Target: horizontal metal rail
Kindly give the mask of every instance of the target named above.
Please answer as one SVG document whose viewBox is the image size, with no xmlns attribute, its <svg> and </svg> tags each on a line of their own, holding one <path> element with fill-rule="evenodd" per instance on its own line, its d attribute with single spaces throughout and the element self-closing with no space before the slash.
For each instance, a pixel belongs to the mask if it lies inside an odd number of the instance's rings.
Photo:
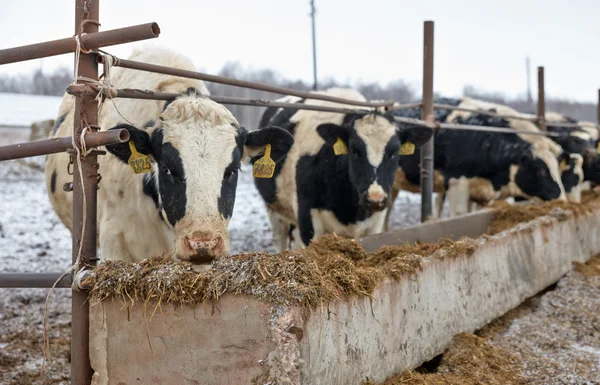
<svg viewBox="0 0 600 385">
<path fill-rule="evenodd" d="M 115 56 L 114 66 L 136 70 L 158 73 L 169 75 L 195 79 L 222 84 L 258 90 L 280 94 L 294 96 L 305 99 L 311 99 L 320 100 L 343 104 L 366 107 L 379 107 L 392 106 L 394 101 L 370 102 L 365 102 L 335 97 L 327 95 L 308 92 L 299 91 L 277 86 L 273 86 L 261 83 L 235 79 L 226 77 L 179 69 L 164 66 L 117 58 Z M 98 55 L 97 60 L 102 63 L 104 59 L 103 55 Z"/>
<path fill-rule="evenodd" d="M 134 26 L 87 34 L 82 34 L 80 40 L 82 48 L 90 50 L 115 45 L 154 38 L 158 37 L 160 33 L 160 29 L 157 23 L 153 22 Z M 0 65 L 59 55 L 69 53 L 75 52 L 77 48 L 76 37 L 70 37 L 68 38 L 29 45 L 0 50 Z"/>
<path fill-rule="evenodd" d="M 398 122 L 406 123 L 435 129 L 439 128 L 446 129 L 464 130 L 471 131 L 479 131 L 497 133 L 522 134 L 527 135 L 533 135 L 555 137 L 564 136 L 557 133 L 537 131 L 529 131 L 517 130 L 509 128 L 491 127 L 472 125 L 468 125 L 448 123 L 431 123 L 421 120 L 412 118 L 398 117 L 393 118 Z"/>
<path fill-rule="evenodd" d="M 69 149 L 73 148 L 72 137 L 70 136 L 16 144 L 4 146 L 0 146 L 0 161 L 17 159 L 63 152 Z M 129 132 L 123 128 L 119 130 L 115 130 L 99 132 L 91 132 L 85 135 L 85 146 L 89 148 L 107 145 L 127 142 L 129 139 Z M 76 145 L 80 145 L 80 139 L 76 137 Z"/>
<path fill-rule="evenodd" d="M 56 287 L 59 288 L 71 288 L 72 282 L 72 278 L 70 274 L 66 274 L 59 282 L 59 279 L 63 273 L 0 273 L 0 288 L 49 288 L 53 287 L 54 283 L 58 281 Z"/>
<path fill-rule="evenodd" d="M 514 115 L 508 115 L 500 114 L 485 110 L 474 109 L 466 108 L 445 104 L 434 104 L 434 108 L 439 109 L 443 109 L 459 111 L 475 113 L 499 118 L 506 119 L 520 120 L 529 121 L 533 123 L 537 123 L 539 118 L 533 117 Z M 582 128 L 578 123 L 558 122 L 545 120 L 546 126 L 560 127 L 575 128 Z"/>
<path fill-rule="evenodd" d="M 287 108 L 301 110 L 312 110 L 316 111 L 340 113 L 344 114 L 362 112 L 370 113 L 373 110 L 361 109 L 354 109 L 338 107 L 333 107 L 281 102 L 261 99 L 247 99 L 231 97 L 213 96 L 207 96 L 207 98 L 221 104 L 236 105 L 242 105 L 258 107 L 268 107 Z M 113 89 L 117 98 L 141 99 L 148 100 L 162 100 L 169 101 L 181 96 L 181 94 L 175 93 L 154 92 L 149 90 L 131 89 Z M 93 94 L 97 92 L 93 86 L 81 85 L 72 85 L 67 88 L 67 92 L 74 95 L 81 92 Z"/>
<path fill-rule="evenodd" d="M 420 102 L 416 102 L 418 103 L 412 103 L 395 105 L 390 107 L 386 107 L 386 110 L 391 112 L 394 111 L 407 109 L 414 108 L 418 108 L 422 106 L 422 103 Z"/>
<path fill-rule="evenodd" d="M 524 116 L 514 115 L 506 115 L 500 114 L 485 110 L 465 108 L 446 104 L 442 104 L 434 103 L 434 108 L 439 109 L 445 109 L 458 111 L 475 113 L 494 117 L 506 119 L 525 120 L 523 121 L 537 122 L 537 117 L 532 118 Z"/>
</svg>

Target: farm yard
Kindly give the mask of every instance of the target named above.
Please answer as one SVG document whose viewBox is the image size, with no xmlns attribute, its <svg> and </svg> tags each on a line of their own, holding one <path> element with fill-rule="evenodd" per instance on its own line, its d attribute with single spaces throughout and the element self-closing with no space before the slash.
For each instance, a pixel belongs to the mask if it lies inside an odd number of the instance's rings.
<svg viewBox="0 0 600 385">
<path fill-rule="evenodd" d="M 585 265 L 579 265 L 549 290 L 531 298 L 514 310 L 494 321 L 473 335 L 459 335 L 443 356 L 441 363 L 435 370 L 427 366 L 399 377 L 390 379 L 385 384 L 468 384 L 482 382 L 492 384 L 596 384 L 600 374 L 600 257 Z M 46 365 L 45 376 L 40 376 L 43 353 L 43 319 L 47 289 L 0 289 L 0 344 L 2 351 L 0 358 L 0 384 L 68 384 L 70 368 L 70 290 L 58 289 L 54 292 L 49 314 L 48 328 L 51 356 Z M 46 196 L 42 172 L 16 162 L 0 163 L 0 199 L 3 215 L 0 242 L 2 272 L 52 272 L 70 265 L 71 235 L 54 214 Z M 232 235 L 232 252 L 274 251 L 267 217 L 249 172 L 245 170 L 241 175 L 236 206 L 230 227 Z M 407 227 L 419 223 L 419 198 L 417 194 L 403 193 L 395 203 L 392 228 Z M 26 140 L 25 129 L 13 131 L 14 140 Z"/>
<path fill-rule="evenodd" d="M 592 101 L 588 95 L 600 81 L 594 70 L 595 53 L 565 39 L 572 31 L 556 34 L 548 25 L 571 14 L 581 22 L 592 14 L 575 8 L 509 15 L 516 35 L 499 34 L 494 19 L 475 37 L 473 16 L 505 13 L 495 5 L 459 12 L 417 5 L 387 23 L 397 4 L 386 4 L 367 17 L 353 9 L 323 4 L 324 70 L 317 75 L 316 7 L 311 0 L 312 88 L 300 63 L 308 56 L 294 51 L 305 44 L 295 17 L 264 19 L 264 3 L 248 8 L 230 0 L 245 18 L 228 20 L 232 28 L 222 28 L 218 12 L 232 17 L 231 4 L 202 4 L 203 24 L 190 19 L 196 5 L 162 7 L 163 22 L 130 23 L 155 18 L 153 0 L 142 10 L 104 0 L 109 12 L 100 14 L 99 0 L 75 0 L 75 35 L 56 27 L 68 24 L 62 8 L 42 4 L 31 14 L 30 35 L 41 36 L 36 17 L 53 17 L 59 39 L 26 46 L 22 36 L 4 33 L 14 47 L 0 50 L 0 94 L 0 384 L 127 385 L 131 384 L 378 385 L 417 384 L 600 384 L 600 170 L 600 88 Z M 415 21 L 436 19 L 422 23 L 422 39 L 405 39 L 401 50 L 390 50 L 372 40 L 393 25 L 395 33 L 416 37 Z M 516 85 L 511 55 L 526 52 L 527 92 Z M 73 75 L 66 66 L 47 73 L 45 59 L 74 54 Z M 537 66 L 537 95 L 534 102 L 530 82 L 530 48 Z M 16 28 L 12 19 L 24 19 L 24 9 L 15 6 L 0 28 Z M 338 34 L 362 49 L 360 54 L 329 39 Z M 514 96 L 476 90 L 470 83 L 487 84 Z M 267 38 L 279 48 L 256 46 L 248 52 L 248 42 Z M 567 49 L 590 54 L 574 66 Z M 480 43 L 477 56 L 463 50 L 465 32 L 470 45 Z M 305 75 L 293 81 L 270 68 Z M 18 71 L 41 58 L 29 77 Z M 533 44 L 531 31 L 549 35 Z M 137 42 L 126 55 L 120 45 Z M 347 29 L 358 16 L 362 28 Z M 158 45 L 138 44 L 162 36 Z M 511 46 L 510 56 L 495 47 Z M 271 35 L 278 25 L 288 33 Z M 423 60 L 421 69 L 406 64 Z M 219 39 L 205 38 L 218 30 Z"/>
</svg>

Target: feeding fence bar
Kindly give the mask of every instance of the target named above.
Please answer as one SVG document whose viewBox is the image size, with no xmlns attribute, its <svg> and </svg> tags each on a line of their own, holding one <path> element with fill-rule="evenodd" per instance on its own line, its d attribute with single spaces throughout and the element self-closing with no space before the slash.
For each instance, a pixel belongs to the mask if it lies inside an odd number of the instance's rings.
<svg viewBox="0 0 600 385">
<path fill-rule="evenodd" d="M 304 99 L 312 99 L 365 107 L 384 107 L 393 105 L 394 101 L 370 102 L 365 102 L 335 97 L 327 95 L 301 91 L 249 81 L 234 79 L 226 77 L 179 69 L 136 61 L 121 59 L 113 56 L 113 65 L 118 67 L 182 77 L 245 88 L 252 89 L 279 94 L 294 96 Z M 103 55 L 98 55 L 97 59 L 100 63 L 104 63 L 104 59 Z"/>
<path fill-rule="evenodd" d="M 18 159 L 64 152 L 73 148 L 73 141 L 71 136 L 15 144 L 0 147 L 0 161 Z M 83 147 L 89 148 L 127 142 L 129 139 L 129 132 L 123 129 L 108 131 L 87 133 L 84 138 L 85 146 Z M 77 146 L 81 148 L 80 138 L 76 136 L 75 141 Z"/>
<path fill-rule="evenodd" d="M 63 273 L 2 273 L 0 276 L 0 288 L 51 288 L 57 281 L 56 288 L 71 288 L 72 282 L 72 278 L 70 274 L 66 275 L 59 280 L 59 279 Z"/>
<path fill-rule="evenodd" d="M 158 37 L 160 33 L 160 29 L 157 23 L 153 22 L 134 26 L 93 33 L 84 33 L 80 35 L 80 42 L 82 47 L 87 50 L 126 43 Z M 76 52 L 77 46 L 76 36 L 67 38 L 24 46 L 0 50 L 0 64 L 6 64 Z"/>
</svg>

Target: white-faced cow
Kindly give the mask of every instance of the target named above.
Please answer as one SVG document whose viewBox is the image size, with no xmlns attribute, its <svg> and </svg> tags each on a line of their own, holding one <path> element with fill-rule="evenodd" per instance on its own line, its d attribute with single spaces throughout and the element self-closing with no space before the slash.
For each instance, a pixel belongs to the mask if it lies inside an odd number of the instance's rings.
<svg viewBox="0 0 600 385">
<path fill-rule="evenodd" d="M 282 251 L 290 246 L 290 229 L 294 227 L 294 239 L 299 247 L 307 246 L 312 240 L 325 233 L 335 233 L 341 236 L 355 238 L 382 232 L 401 144 L 410 142 L 418 148 L 432 136 L 432 129 L 396 124 L 391 116 L 379 113 L 360 111 L 346 114 L 275 108 L 268 108 L 261 119 L 260 127 L 275 126 L 284 128 L 294 136 L 294 144 L 285 157 L 276 167 L 274 177 L 270 179 L 255 178 L 255 183 L 267 206 L 272 225 L 275 244 Z M 359 101 L 366 101 L 356 90 L 333 88 L 321 93 Z M 286 97 L 281 101 L 338 107 L 341 104 Z M 358 108 L 344 105 L 345 108 Z"/>
<path fill-rule="evenodd" d="M 206 98 L 208 91 L 201 81 L 125 69 L 115 68 L 112 73 L 112 84 L 118 88 L 138 88 L 161 92 L 180 93 L 180 97 L 171 102 L 127 99 L 114 99 L 118 112 L 110 101 L 106 102 L 99 118 L 100 130 L 125 129 L 131 134 L 129 143 L 106 146 L 109 154 L 99 157 L 101 180 L 98 195 L 99 244 L 103 260 L 138 261 L 152 256 L 169 255 L 182 260 L 203 263 L 229 254 L 229 237 L 227 228 L 233 209 L 240 163 L 263 153 L 268 143 L 273 147 L 274 160 L 278 161 L 277 154 L 284 154 L 292 145 L 293 137 L 284 130 L 268 127 L 260 131 L 248 133 L 225 107 Z M 72 193 L 63 191 L 62 185 L 76 177 L 67 174 L 68 155 L 56 154 L 48 157 L 46 166 L 47 190 L 54 209 L 67 227 L 72 230 Z M 196 70 L 187 58 L 168 50 L 155 48 L 134 53 L 131 59 L 188 70 Z M 73 123 L 73 97 L 65 96 L 59 112 L 59 122 L 53 136 L 67 136 L 71 134 Z M 151 163 L 151 172 L 135 174 L 127 163 L 132 154 L 132 147 L 135 152 L 148 156 Z"/>
<path fill-rule="evenodd" d="M 558 199 L 565 200 L 566 196 L 563 182 L 564 176 L 571 175 L 566 168 L 581 169 L 580 160 L 576 157 L 563 152 L 559 145 L 544 137 L 535 137 L 531 135 L 522 135 L 442 129 L 435 136 L 434 162 L 435 176 L 435 191 L 439 193 L 437 204 L 437 215 L 439 216 L 444 197 L 448 194 L 451 216 L 463 214 L 469 211 L 470 201 L 484 205 L 496 199 L 503 199 L 513 196 L 536 197 L 545 200 Z M 503 119 L 470 112 L 435 109 L 436 120 L 444 122 L 497 127 L 510 127 L 521 130 L 533 131 L 538 129 L 530 122 L 514 119 Z M 398 188 L 417 192 L 419 188 L 419 151 L 412 155 L 400 157 L 399 168 L 396 178 L 393 194 L 397 194 Z M 438 102 L 469 108 L 492 110 L 487 103 L 478 104 L 474 99 L 466 98 L 461 100 L 451 99 L 442 99 Z M 401 116 L 420 117 L 420 108 L 410 110 L 400 110 L 395 113 Z M 503 108 L 492 109 L 501 114 L 519 114 Z"/>
</svg>

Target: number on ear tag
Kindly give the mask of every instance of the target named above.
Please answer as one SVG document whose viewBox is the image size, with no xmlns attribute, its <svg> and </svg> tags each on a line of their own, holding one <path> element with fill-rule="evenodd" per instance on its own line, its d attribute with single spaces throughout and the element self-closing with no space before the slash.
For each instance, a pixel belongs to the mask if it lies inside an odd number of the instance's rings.
<svg viewBox="0 0 600 385">
<path fill-rule="evenodd" d="M 128 163 L 135 174 L 139 174 L 146 173 L 152 171 L 152 166 L 150 160 L 150 158 L 146 155 L 138 153 L 133 141 L 129 140 L 129 146 L 131 151 L 131 155 L 128 161 Z"/>
<path fill-rule="evenodd" d="M 271 150 L 271 145 L 267 143 L 265 150 L 264 156 L 260 159 L 255 162 L 253 166 L 253 176 L 256 178 L 272 178 L 274 174 L 275 168 L 276 163 L 272 160 L 270 156 Z"/>
<path fill-rule="evenodd" d="M 346 145 L 342 140 L 342 139 L 338 137 L 334 145 L 333 146 L 334 154 L 338 156 L 340 155 L 347 154 L 348 154 L 348 150 Z"/>
<path fill-rule="evenodd" d="M 403 143 L 399 151 L 399 155 L 410 155 L 414 154 L 415 149 L 415 145 L 411 142 L 410 142 L 406 141 L 408 142 Z"/>
</svg>

